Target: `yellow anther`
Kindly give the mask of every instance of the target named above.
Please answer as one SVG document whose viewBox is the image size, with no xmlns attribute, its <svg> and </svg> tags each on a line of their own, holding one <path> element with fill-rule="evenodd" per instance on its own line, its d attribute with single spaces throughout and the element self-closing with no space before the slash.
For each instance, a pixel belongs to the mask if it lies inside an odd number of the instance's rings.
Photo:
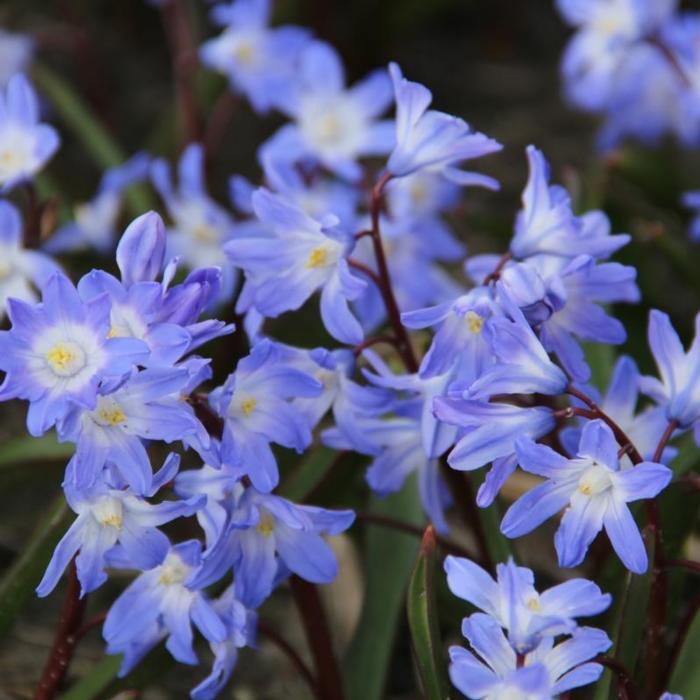
<svg viewBox="0 0 700 700">
<path fill-rule="evenodd" d="M 256 527 L 257 532 L 265 537 L 269 537 L 274 531 L 274 519 L 270 514 L 266 513 L 261 516 L 261 517 L 259 522 Z"/>
<path fill-rule="evenodd" d="M 125 422 L 126 416 L 119 406 L 113 406 L 108 408 L 106 407 L 99 409 L 98 414 L 100 421 L 108 425 L 115 426 Z"/>
<path fill-rule="evenodd" d="M 312 250 L 307 261 L 306 266 L 309 268 L 316 268 L 321 267 L 327 263 L 328 257 L 328 251 L 324 246 L 320 246 Z"/>
<path fill-rule="evenodd" d="M 527 601 L 527 605 L 528 609 L 534 612 L 538 611 L 542 608 L 541 607 L 539 600 L 536 598 L 532 598 Z"/>
<path fill-rule="evenodd" d="M 471 332 L 475 334 L 480 333 L 483 327 L 484 323 L 484 318 L 475 312 L 471 311 L 468 311 L 465 316 L 468 327 Z"/>
<path fill-rule="evenodd" d="M 76 358 L 75 352 L 63 344 L 59 343 L 50 350 L 47 354 L 47 358 L 52 367 L 56 370 L 64 371 L 70 363 L 74 362 Z"/>
<path fill-rule="evenodd" d="M 255 409 L 257 405 L 257 401 L 254 397 L 250 397 L 243 400 L 240 405 L 242 411 L 245 416 L 249 417 Z"/>
<path fill-rule="evenodd" d="M 218 236 L 216 230 L 205 224 L 200 224 L 194 228 L 193 235 L 196 240 L 206 243 L 216 243 L 218 240 Z"/>
<path fill-rule="evenodd" d="M 121 516 L 117 514 L 110 514 L 102 519 L 100 522 L 103 526 L 111 526 L 117 529 L 121 529 L 123 521 Z"/>
</svg>

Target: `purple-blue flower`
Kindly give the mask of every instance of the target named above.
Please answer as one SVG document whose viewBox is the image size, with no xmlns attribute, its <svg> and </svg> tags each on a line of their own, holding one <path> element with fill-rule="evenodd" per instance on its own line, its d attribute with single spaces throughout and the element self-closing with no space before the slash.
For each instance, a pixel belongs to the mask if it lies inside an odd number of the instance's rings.
<svg viewBox="0 0 700 700">
<path fill-rule="evenodd" d="M 124 490 L 106 479 L 86 489 L 76 489 L 67 484 L 64 489 L 70 507 L 78 516 L 58 543 L 36 592 L 41 598 L 51 593 L 65 569 L 76 554 L 76 567 L 82 595 L 95 590 L 107 580 L 105 569 L 110 551 L 119 544 L 124 556 L 135 566 L 146 569 L 160 563 L 162 553 L 169 545 L 167 538 L 157 527 L 179 517 L 191 516 L 201 504 L 202 498 L 196 498 L 151 504 L 132 490 Z M 178 471 L 179 459 L 176 455 L 170 455 L 146 496 L 151 496 Z"/>
<path fill-rule="evenodd" d="M 590 545 L 600 530 L 604 528 L 613 547 L 625 566 L 634 573 L 643 573 L 647 567 L 647 554 L 639 531 L 627 503 L 642 499 L 653 498 L 667 486 L 673 474 L 666 466 L 652 462 L 645 462 L 624 470 L 620 469 L 617 443 L 610 428 L 600 420 L 592 420 L 583 427 L 577 456 L 569 460 L 550 448 L 523 437 L 515 441 L 519 465 L 525 470 L 543 477 L 547 480 L 519 498 L 508 510 L 501 524 L 501 531 L 509 537 L 518 537 L 528 533 L 562 509 L 566 509 L 554 539 L 560 567 L 574 567 L 582 562 Z"/>
<path fill-rule="evenodd" d="M 501 150 L 502 146 L 494 140 L 478 132 L 474 132 L 466 122 L 459 118 L 428 108 L 432 100 L 432 94 L 425 86 L 405 79 L 398 65 L 392 62 L 389 67 L 394 89 L 396 108 L 396 145 L 388 160 L 387 170 L 392 176 L 402 177 L 422 169 L 438 172 L 448 179 L 461 185 L 478 185 L 494 189 L 498 189 L 498 184 L 494 179 L 477 173 L 462 171 L 457 166 L 462 162 Z"/>
<path fill-rule="evenodd" d="M 200 48 L 202 64 L 227 76 L 233 91 L 244 94 L 250 101 L 256 111 L 263 113 L 278 105 L 281 92 L 290 90 L 290 84 L 294 81 L 301 51 L 309 42 L 309 33 L 306 29 L 289 25 L 273 28 L 268 27 L 271 5 L 270 0 L 237 0 L 229 4 L 218 4 L 212 11 L 212 19 L 225 28 L 220 35 L 205 42 Z"/>
<path fill-rule="evenodd" d="M 64 416 L 71 405 L 76 404 L 92 409 L 96 406 L 99 382 L 108 378 L 119 378 L 129 373 L 134 364 L 142 362 L 148 357 L 148 349 L 142 341 L 131 338 L 108 337 L 110 326 L 110 303 L 104 294 L 84 303 L 71 282 L 62 273 L 55 273 L 44 286 L 41 304 L 31 305 L 12 298 L 7 305 L 12 329 L 0 332 L 0 368 L 7 373 L 0 389 L 0 400 L 19 398 L 30 401 L 26 424 L 31 435 L 39 436 Z"/>
<path fill-rule="evenodd" d="M 244 269 L 246 273 L 245 288 L 241 298 L 266 317 L 276 317 L 282 313 L 300 308 L 314 292 L 321 291 L 320 307 L 322 319 L 329 333 L 340 341 L 355 344 L 362 340 L 363 334 L 359 323 L 349 310 L 349 301 L 357 299 L 367 284 L 351 272 L 347 260 L 354 244 L 353 236 L 336 229 L 337 219 L 330 217 L 320 223 L 281 197 L 261 188 L 253 196 L 253 206 L 260 221 L 270 229 L 270 235 L 240 238 L 226 243 L 225 250 L 233 264 Z"/>
<path fill-rule="evenodd" d="M 295 121 L 283 127 L 264 148 L 273 149 L 276 156 L 292 162 L 310 158 L 341 177 L 351 180 L 358 180 L 363 172 L 356 161 L 362 157 L 387 154 L 395 144 L 392 121 L 378 119 L 391 103 L 391 83 L 385 70 L 378 70 L 353 87 L 346 88 L 344 69 L 338 53 L 328 44 L 321 41 L 311 41 L 301 54 L 297 75 L 291 85 L 291 90 L 282 93 L 283 99 L 280 109 Z"/>
<path fill-rule="evenodd" d="M 689 227 L 689 235 L 692 241 L 700 241 L 700 191 L 693 191 L 684 193 L 682 201 L 684 206 L 693 211 L 693 218 Z"/>
<path fill-rule="evenodd" d="M 39 107 L 36 94 L 31 84 L 23 75 L 17 74 L 10 79 L 5 90 L 0 93 L 0 191 L 9 190 L 17 184 L 30 179 L 38 172 L 55 153 L 59 145 L 59 136 L 53 127 L 39 122 Z"/>
</svg>

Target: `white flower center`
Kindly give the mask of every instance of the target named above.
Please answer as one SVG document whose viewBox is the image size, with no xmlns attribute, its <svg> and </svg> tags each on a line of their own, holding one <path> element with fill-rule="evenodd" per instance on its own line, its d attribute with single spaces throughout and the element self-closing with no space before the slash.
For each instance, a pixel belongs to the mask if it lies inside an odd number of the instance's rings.
<svg viewBox="0 0 700 700">
<path fill-rule="evenodd" d="M 85 352 L 75 342 L 66 340 L 57 343 L 50 348 L 46 354 L 46 361 L 49 368 L 57 375 L 61 377 L 70 377 L 74 376 L 86 366 L 87 360 Z"/>
<path fill-rule="evenodd" d="M 272 535 L 274 531 L 275 525 L 274 518 L 268 513 L 266 512 L 262 514 L 258 523 L 256 526 L 256 531 L 264 537 L 268 537 Z"/>
<path fill-rule="evenodd" d="M 99 499 L 92 509 L 93 515 L 99 524 L 104 527 L 112 527 L 119 531 L 122 527 L 123 521 L 123 509 L 122 502 L 118 499 L 111 496 L 106 496 Z"/>
<path fill-rule="evenodd" d="M 99 396 L 96 408 L 91 415 L 93 421 L 99 425 L 106 427 L 115 427 L 125 422 L 127 417 L 120 405 L 112 398 L 108 396 Z"/>
<path fill-rule="evenodd" d="M 330 156 L 354 157 L 363 144 L 366 137 L 368 125 L 367 120 L 358 110 L 354 103 L 343 95 L 322 96 L 309 97 L 302 102 L 299 117 L 299 125 L 305 141 L 318 151 L 321 155 Z"/>
<path fill-rule="evenodd" d="M 485 319 L 477 313 L 473 311 L 468 311 L 465 315 L 465 320 L 467 324 L 468 328 L 471 333 L 476 334 L 480 333 L 484 325 Z"/>
<path fill-rule="evenodd" d="M 578 491 L 584 495 L 590 497 L 595 496 L 611 488 L 612 482 L 610 470 L 603 466 L 594 462 L 592 466 L 585 471 L 579 480 L 578 485 Z"/>
<path fill-rule="evenodd" d="M 190 569 L 177 555 L 170 553 L 166 558 L 164 562 L 160 567 L 158 580 L 160 584 L 169 586 L 172 585 L 182 584 L 187 577 Z"/>
</svg>

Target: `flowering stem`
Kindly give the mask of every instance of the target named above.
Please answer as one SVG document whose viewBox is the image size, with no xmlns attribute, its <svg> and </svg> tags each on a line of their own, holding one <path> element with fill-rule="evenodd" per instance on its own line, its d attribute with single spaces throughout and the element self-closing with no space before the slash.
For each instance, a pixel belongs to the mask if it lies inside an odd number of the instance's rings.
<svg viewBox="0 0 700 700">
<path fill-rule="evenodd" d="M 163 22 L 171 51 L 174 77 L 179 108 L 183 121 L 183 144 L 199 140 L 199 118 L 193 83 L 194 71 L 197 64 L 197 52 L 192 40 L 187 9 L 181 0 L 170 0 L 161 7 Z"/>
<path fill-rule="evenodd" d="M 372 241 L 375 258 L 378 270 L 378 278 L 377 283 L 383 298 L 391 326 L 399 344 L 398 349 L 407 369 L 411 373 L 416 373 L 419 366 L 407 332 L 401 321 L 401 313 L 394 294 L 389 270 L 381 237 L 379 221 L 384 189 L 392 177 L 391 173 L 385 173 L 374 186 L 371 193 L 370 204 L 371 229 L 370 234 Z"/>
<path fill-rule="evenodd" d="M 685 88 L 693 89 L 693 85 L 691 80 L 685 70 L 669 47 L 657 36 L 652 36 L 647 38 L 647 43 L 656 48 L 657 48 L 667 61 L 683 84 Z"/>
<path fill-rule="evenodd" d="M 357 520 L 370 524 L 386 527 L 410 534 L 422 538 L 425 533 L 425 529 L 403 521 L 379 514 L 374 513 L 356 512 L 356 516 Z M 436 534 L 436 540 L 438 544 L 444 551 L 476 561 L 482 565 L 484 565 L 473 552 L 450 540 Z"/>
<path fill-rule="evenodd" d="M 333 645 L 329 627 L 320 597 L 316 586 L 294 575 L 289 580 L 292 593 L 298 608 L 307 639 L 316 667 L 317 683 L 319 700 L 344 700 L 343 686 L 339 669 L 333 649 Z"/>
<path fill-rule="evenodd" d="M 315 697 L 321 698 L 316 680 L 310 670 L 296 651 L 289 643 L 270 626 L 265 621 L 259 620 L 257 625 L 259 632 L 277 646 L 282 652 L 292 663 L 300 675 L 305 681 L 311 690 Z"/>
<path fill-rule="evenodd" d="M 399 351 L 399 342 L 397 338 L 391 335 L 380 335 L 367 339 L 353 348 L 353 352 L 356 357 L 360 355 L 364 350 L 378 344 L 389 344 L 395 347 Z"/>
<path fill-rule="evenodd" d="M 610 669 L 616 674 L 618 681 L 618 696 L 619 700 L 635 700 L 636 695 L 636 691 L 628 669 L 619 661 L 611 657 L 603 655 L 598 655 L 594 661 Z"/>
<path fill-rule="evenodd" d="M 34 695 L 34 700 L 52 700 L 58 692 L 62 681 L 67 673 L 77 643 L 82 635 L 78 635 L 83 617 L 86 603 L 86 597 L 80 598 L 80 584 L 77 577 L 75 561 L 72 561 L 69 568 L 68 586 L 61 615 L 52 648 L 39 683 Z"/>
<path fill-rule="evenodd" d="M 654 555 L 649 610 L 649 632 L 647 638 L 647 657 L 646 661 L 647 679 L 647 684 L 652 692 L 657 690 L 660 677 L 666 614 L 667 584 L 666 566 L 663 550 L 663 538 L 658 505 L 654 499 L 646 500 L 648 523 L 654 537 Z M 653 456 L 653 462 L 659 462 L 666 446 L 678 426 L 677 420 L 670 420 L 660 439 Z"/>
<path fill-rule="evenodd" d="M 502 272 L 507 263 L 512 259 L 512 255 L 510 252 L 506 252 L 506 253 L 502 255 L 493 271 L 484 278 L 483 285 L 487 285 L 491 282 L 495 282 L 499 279 Z"/>
</svg>

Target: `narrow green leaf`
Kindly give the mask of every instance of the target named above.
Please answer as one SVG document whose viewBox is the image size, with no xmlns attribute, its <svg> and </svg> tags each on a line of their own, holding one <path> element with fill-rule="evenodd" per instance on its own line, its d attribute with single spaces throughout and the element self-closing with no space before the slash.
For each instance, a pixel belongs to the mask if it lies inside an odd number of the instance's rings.
<svg viewBox="0 0 700 700">
<path fill-rule="evenodd" d="M 35 594 L 34 589 L 39 582 L 55 546 L 65 530 L 67 523 L 69 510 L 62 493 L 49 506 L 47 517 L 41 523 L 29 542 L 25 544 L 20 554 L 0 582 L 0 639 L 8 632 L 29 598 Z"/>
<path fill-rule="evenodd" d="M 625 586 L 618 598 L 612 637 L 613 643 L 611 652 L 617 660 L 627 668 L 632 675 L 634 674 L 647 622 L 646 612 L 648 608 L 653 570 L 651 564 L 648 572 L 641 576 L 627 572 Z M 594 700 L 608 700 L 611 694 L 612 673 L 607 668 L 596 688 Z M 645 530 L 644 535 L 649 563 L 654 561 L 654 540 Z"/>
<path fill-rule="evenodd" d="M 424 535 L 419 554 L 409 585 L 407 596 L 407 612 L 415 659 L 423 694 L 427 700 L 445 700 L 448 696 L 448 684 L 446 676 L 447 661 L 444 657 L 441 645 L 434 591 L 434 580 L 436 537 L 433 527 L 429 526 Z"/>
<path fill-rule="evenodd" d="M 495 564 L 507 561 L 513 553 L 510 540 L 501 533 L 500 526 L 502 517 L 498 502 L 496 499 L 488 508 L 477 508 L 479 518 L 481 522 L 487 549 L 492 560 Z"/>
<path fill-rule="evenodd" d="M 76 683 L 65 693 L 60 696 L 60 700 L 92 700 L 97 697 L 113 682 L 116 677 L 123 658 L 119 655 L 105 656 L 97 665 L 92 668 L 90 672 Z"/>
<path fill-rule="evenodd" d="M 102 169 L 114 167 L 123 163 L 127 158 L 120 147 L 106 129 L 92 113 L 89 107 L 67 82 L 45 65 L 34 62 L 32 74 L 38 88 L 49 100 L 67 128 L 71 130 L 77 139 L 82 142 L 98 166 Z M 126 197 L 131 213 L 135 216 L 153 208 L 153 200 L 146 186 L 142 184 L 133 184 L 126 192 Z"/>
<path fill-rule="evenodd" d="M 338 451 L 322 446 L 317 446 L 309 453 L 309 457 L 301 461 L 280 485 L 279 493 L 286 498 L 296 501 L 303 500 L 308 493 L 320 482 L 338 455 Z"/>
<path fill-rule="evenodd" d="M 668 689 L 669 692 L 678 694 L 687 699 L 700 697 L 700 666 L 697 662 L 698 650 L 700 646 L 700 614 L 696 614 L 689 628 L 684 642 L 673 669 Z"/>
<path fill-rule="evenodd" d="M 369 526 L 367 530 L 365 572 L 366 579 L 364 601 L 359 624 L 345 661 L 344 675 L 348 700 L 378 700 L 382 698 L 398 622 L 405 598 L 405 593 L 419 544 L 414 536 L 385 528 Z M 382 500 L 372 496 L 369 502 L 371 511 L 422 526 L 424 521 L 415 477 L 410 477 L 402 491 Z"/>
<path fill-rule="evenodd" d="M 70 458 L 75 450 L 75 445 L 71 443 L 59 443 L 52 433 L 39 438 L 28 436 L 18 438 L 4 442 L 0 448 L 0 467 L 41 460 L 60 460 Z"/>
</svg>

